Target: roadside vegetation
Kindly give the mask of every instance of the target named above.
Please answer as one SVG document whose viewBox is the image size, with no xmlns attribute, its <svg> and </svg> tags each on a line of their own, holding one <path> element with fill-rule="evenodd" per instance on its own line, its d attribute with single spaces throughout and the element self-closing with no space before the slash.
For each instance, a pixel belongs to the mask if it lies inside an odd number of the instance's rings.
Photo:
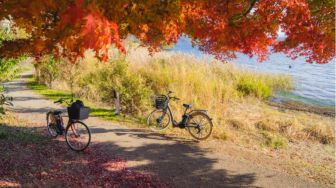
<svg viewBox="0 0 336 188">
<path fill-rule="evenodd" d="M 92 58 L 88 52 L 84 63 L 72 64 L 65 61 L 55 61 L 48 56 L 36 66 L 38 74 L 28 82 L 30 88 L 51 99 L 55 100 L 61 97 L 71 97 L 71 91 L 87 105 L 91 108 L 91 116 L 99 117 L 106 120 L 117 121 L 132 127 L 145 127 L 145 119 L 153 108 L 152 101 L 154 95 L 172 90 L 182 100 L 171 104 L 177 118 L 183 111 L 182 103 L 191 103 L 196 108 L 208 109 L 214 120 L 214 131 L 211 137 L 217 142 L 234 143 L 234 145 L 245 148 L 244 152 L 234 147 L 229 149 L 231 153 L 239 152 L 239 157 L 257 163 L 264 161 L 273 168 L 308 177 L 318 181 L 333 183 L 334 139 L 334 117 L 275 107 L 267 104 L 268 99 L 276 92 L 288 92 L 292 86 L 291 80 L 288 76 L 263 74 L 240 69 L 233 64 L 229 63 L 224 64 L 208 59 L 198 59 L 185 54 L 162 52 L 150 56 L 144 48 L 136 48 L 125 57 L 121 55 L 116 55 L 108 62 L 104 63 Z M 114 114 L 114 101 L 113 94 L 117 90 L 121 94 L 122 115 Z M 189 138 L 185 131 L 169 127 L 164 133 Z M 49 67 L 53 67 L 52 72 L 48 73 Z M 280 155 L 282 160 L 274 160 Z M 52 79 L 47 78 L 52 75 Z"/>
<path fill-rule="evenodd" d="M 265 103 L 275 92 L 288 92 L 292 87 L 291 78 L 285 75 L 274 75 L 255 72 L 239 68 L 231 63 L 223 63 L 210 59 L 200 59 L 186 54 L 167 52 L 161 52 L 150 56 L 146 49 L 132 46 L 127 56 L 120 55 L 117 51 L 109 62 L 101 63 L 87 51 L 84 63 L 74 64 L 63 61 L 55 61 L 51 56 L 45 57 L 42 61 L 35 65 L 36 70 L 35 81 L 30 81 L 30 87 L 53 99 L 70 95 L 71 91 L 79 98 L 85 101 L 92 109 L 92 115 L 109 120 L 124 121 L 139 123 L 143 123 L 146 117 L 152 109 L 153 98 L 155 94 L 164 93 L 171 89 L 182 101 L 172 103 L 172 108 L 176 111 L 175 116 L 179 117 L 183 110 L 182 103 L 191 103 L 196 108 L 207 109 L 213 118 L 215 125 L 213 137 L 219 139 L 228 140 L 245 145 L 257 145 L 274 149 L 286 148 L 289 142 L 296 140 L 315 140 L 323 144 L 334 144 L 333 117 L 322 117 L 312 114 L 293 111 L 280 110 Z M 121 96 L 122 116 L 114 115 L 114 91 L 118 91 Z M 177 134 L 181 133 L 177 130 L 173 130 Z"/>
</svg>

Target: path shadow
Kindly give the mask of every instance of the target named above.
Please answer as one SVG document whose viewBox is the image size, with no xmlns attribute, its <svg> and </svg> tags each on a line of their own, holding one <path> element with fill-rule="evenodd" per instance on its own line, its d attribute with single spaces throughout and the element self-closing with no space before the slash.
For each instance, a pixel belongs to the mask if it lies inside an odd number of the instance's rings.
<svg viewBox="0 0 336 188">
<path fill-rule="evenodd" d="M 173 187 L 252 187 L 252 185 L 255 180 L 255 174 L 251 173 L 234 175 L 229 173 L 226 169 L 216 169 L 215 164 L 218 162 L 217 159 L 210 158 L 206 156 L 207 151 L 200 148 L 195 144 L 188 143 L 188 144 L 176 142 L 172 144 L 146 144 L 139 147 L 124 148 L 107 141 L 106 143 L 102 143 L 104 150 L 110 153 L 114 153 L 130 162 L 129 163 L 131 170 L 139 171 L 149 173 L 158 177 L 162 181 L 168 183 Z"/>
<path fill-rule="evenodd" d="M 134 138 L 140 138 L 154 140 L 169 140 L 182 142 L 189 143 L 198 143 L 200 142 L 194 139 L 180 137 L 173 135 L 168 135 L 163 133 L 155 132 L 154 132 L 150 130 L 142 129 L 122 128 L 112 128 L 112 127 L 108 129 L 104 128 L 90 127 L 91 132 L 94 134 L 109 133 L 113 133 L 117 135 L 118 136 L 128 136 Z"/>
<path fill-rule="evenodd" d="M 176 142 L 168 144 L 144 144 L 139 147 L 122 147 L 112 142 L 106 142 L 93 144 L 84 152 L 80 153 L 74 152 L 68 149 L 63 140 L 57 139 L 51 139 L 43 135 L 45 131 L 43 127 L 34 128 L 24 127 L 14 127 L 6 126 L 7 131 L 2 130 L 2 135 L 6 135 L 6 131 L 11 133 L 8 137 L 4 136 L 0 137 L 0 142 L 2 145 L 0 152 L 7 155 L 0 155 L 0 181 L 11 182 L 16 183 L 24 187 L 68 187 L 74 185 L 80 186 L 107 187 L 162 187 L 162 185 L 170 187 L 252 187 L 255 180 L 255 174 L 251 173 L 239 174 L 234 175 L 225 169 L 217 169 L 213 167 L 218 160 L 207 157 L 207 151 L 201 148 L 196 144 L 185 144 Z M 123 167 L 124 160 L 127 160 L 128 168 Z M 143 173 L 154 176 L 151 178 Z M 14 134 L 20 135 L 12 138 Z"/>
<path fill-rule="evenodd" d="M 36 97 L 15 97 L 14 96 L 13 101 L 26 101 L 35 100 L 39 100 L 42 98 Z"/>
<path fill-rule="evenodd" d="M 8 82 L 7 82 L 3 84 L 6 89 L 6 90 L 6 94 L 8 92 L 16 92 L 28 90 L 27 86 L 26 88 L 26 84 L 25 82 L 21 82 L 17 80 L 14 81 Z M 7 89 L 8 88 L 10 88 L 10 90 Z"/>
<path fill-rule="evenodd" d="M 24 79 L 27 78 L 32 78 L 33 76 L 33 74 L 31 73 L 27 74 L 20 75 L 22 76 L 20 77 Z"/>
<path fill-rule="evenodd" d="M 44 107 L 46 108 L 21 108 L 13 109 L 14 112 L 19 113 L 25 113 L 29 114 L 30 113 L 36 113 L 45 114 L 50 111 L 57 110 L 55 109 L 57 108 L 48 107 Z M 58 110 L 60 110 L 66 114 L 66 109 L 57 109 Z"/>
<path fill-rule="evenodd" d="M 112 142 L 106 142 L 98 144 L 101 148 L 101 146 L 109 153 L 113 153 L 132 162 L 134 166 L 129 167 L 133 170 L 146 172 L 159 177 L 163 181 L 171 182 L 173 187 L 245 187 L 243 186 L 251 187 L 255 179 L 255 174 L 245 174 L 233 175 L 224 169 L 216 169 L 216 163 L 219 162 L 217 159 L 208 157 L 209 151 L 198 146 L 198 141 L 166 135 L 140 129 L 116 128 L 97 128 L 93 127 L 91 130 L 93 134 L 112 133 L 121 138 L 125 136 L 133 138 L 131 142 L 135 142 L 133 148 L 129 142 L 126 147 L 119 146 Z M 159 140 L 169 140 L 172 142 L 161 142 L 153 143 L 153 141 L 148 143 L 142 139 Z M 141 139 L 141 147 L 136 143 L 136 139 Z"/>
</svg>

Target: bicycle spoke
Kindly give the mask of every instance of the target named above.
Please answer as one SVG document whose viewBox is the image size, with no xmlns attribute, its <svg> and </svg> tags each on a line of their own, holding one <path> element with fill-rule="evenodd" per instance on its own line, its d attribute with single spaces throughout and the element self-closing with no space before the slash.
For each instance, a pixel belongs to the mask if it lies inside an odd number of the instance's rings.
<svg viewBox="0 0 336 188">
<path fill-rule="evenodd" d="M 211 133 L 212 129 L 212 125 L 211 120 L 208 119 L 207 115 L 206 115 L 202 113 L 197 113 L 193 115 L 190 120 L 188 129 L 190 134 L 195 138 L 201 140 L 208 138 Z M 194 125 L 195 123 L 196 127 L 190 125 Z"/>
<path fill-rule="evenodd" d="M 165 129 L 169 124 L 170 122 L 170 118 L 166 111 L 159 110 L 155 110 L 157 111 L 152 112 L 147 121 L 148 126 L 153 130 L 156 131 Z"/>
<path fill-rule="evenodd" d="M 90 141 L 90 134 L 88 129 L 87 128 L 87 127 L 80 123 L 76 122 L 77 123 L 73 123 L 68 127 L 66 135 L 67 142 L 70 147 L 75 150 L 81 150 L 86 148 Z"/>
</svg>

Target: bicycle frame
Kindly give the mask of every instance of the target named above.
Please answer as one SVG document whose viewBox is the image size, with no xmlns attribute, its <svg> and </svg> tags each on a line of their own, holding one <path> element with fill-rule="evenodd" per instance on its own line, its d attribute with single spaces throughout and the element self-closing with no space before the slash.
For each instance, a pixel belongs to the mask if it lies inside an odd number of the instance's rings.
<svg viewBox="0 0 336 188">
<path fill-rule="evenodd" d="M 56 123 L 58 124 L 62 124 L 64 126 L 64 121 L 63 117 L 67 117 L 66 116 L 62 116 L 62 114 L 59 114 L 54 116 L 55 118 Z M 67 127 L 73 123 L 77 122 L 75 121 L 77 120 L 68 119 L 67 123 L 65 127 L 63 127 L 65 129 L 61 131 L 63 132 L 61 133 L 64 133 L 64 131 L 66 128 Z M 72 131 L 76 133 L 77 134 L 75 130 L 74 131 L 73 127 L 71 127 Z"/>
<path fill-rule="evenodd" d="M 183 115 L 182 114 L 182 118 L 180 122 L 175 121 L 173 113 L 170 106 L 169 105 L 168 103 L 167 109 L 166 109 L 170 116 L 170 119 L 172 123 L 173 127 L 178 127 L 182 128 L 189 127 L 197 127 L 193 125 L 187 125 L 187 123 L 189 119 L 191 113 L 199 110 L 191 110 L 191 111 L 187 113 L 188 109 L 189 108 L 186 108 Z M 201 110 L 199 111 L 204 111 L 202 110 Z"/>
<path fill-rule="evenodd" d="M 175 120 L 173 115 L 173 111 L 172 113 L 169 103 L 166 109 L 166 112 L 167 110 L 170 116 L 170 121 L 171 119 L 172 124 L 174 127 L 178 125 L 178 124 Z"/>
</svg>

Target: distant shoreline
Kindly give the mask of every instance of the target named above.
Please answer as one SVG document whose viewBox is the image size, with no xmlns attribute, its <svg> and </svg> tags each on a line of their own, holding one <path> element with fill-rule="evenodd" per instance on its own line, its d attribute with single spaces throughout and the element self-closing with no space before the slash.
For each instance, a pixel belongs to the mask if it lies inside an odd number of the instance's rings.
<svg viewBox="0 0 336 188">
<path fill-rule="evenodd" d="M 311 105 L 302 102 L 291 100 L 273 100 L 277 98 L 273 98 L 266 103 L 272 106 L 278 107 L 284 109 L 299 111 L 308 112 L 317 114 L 330 117 L 335 117 L 335 107 L 323 107 Z"/>
</svg>

